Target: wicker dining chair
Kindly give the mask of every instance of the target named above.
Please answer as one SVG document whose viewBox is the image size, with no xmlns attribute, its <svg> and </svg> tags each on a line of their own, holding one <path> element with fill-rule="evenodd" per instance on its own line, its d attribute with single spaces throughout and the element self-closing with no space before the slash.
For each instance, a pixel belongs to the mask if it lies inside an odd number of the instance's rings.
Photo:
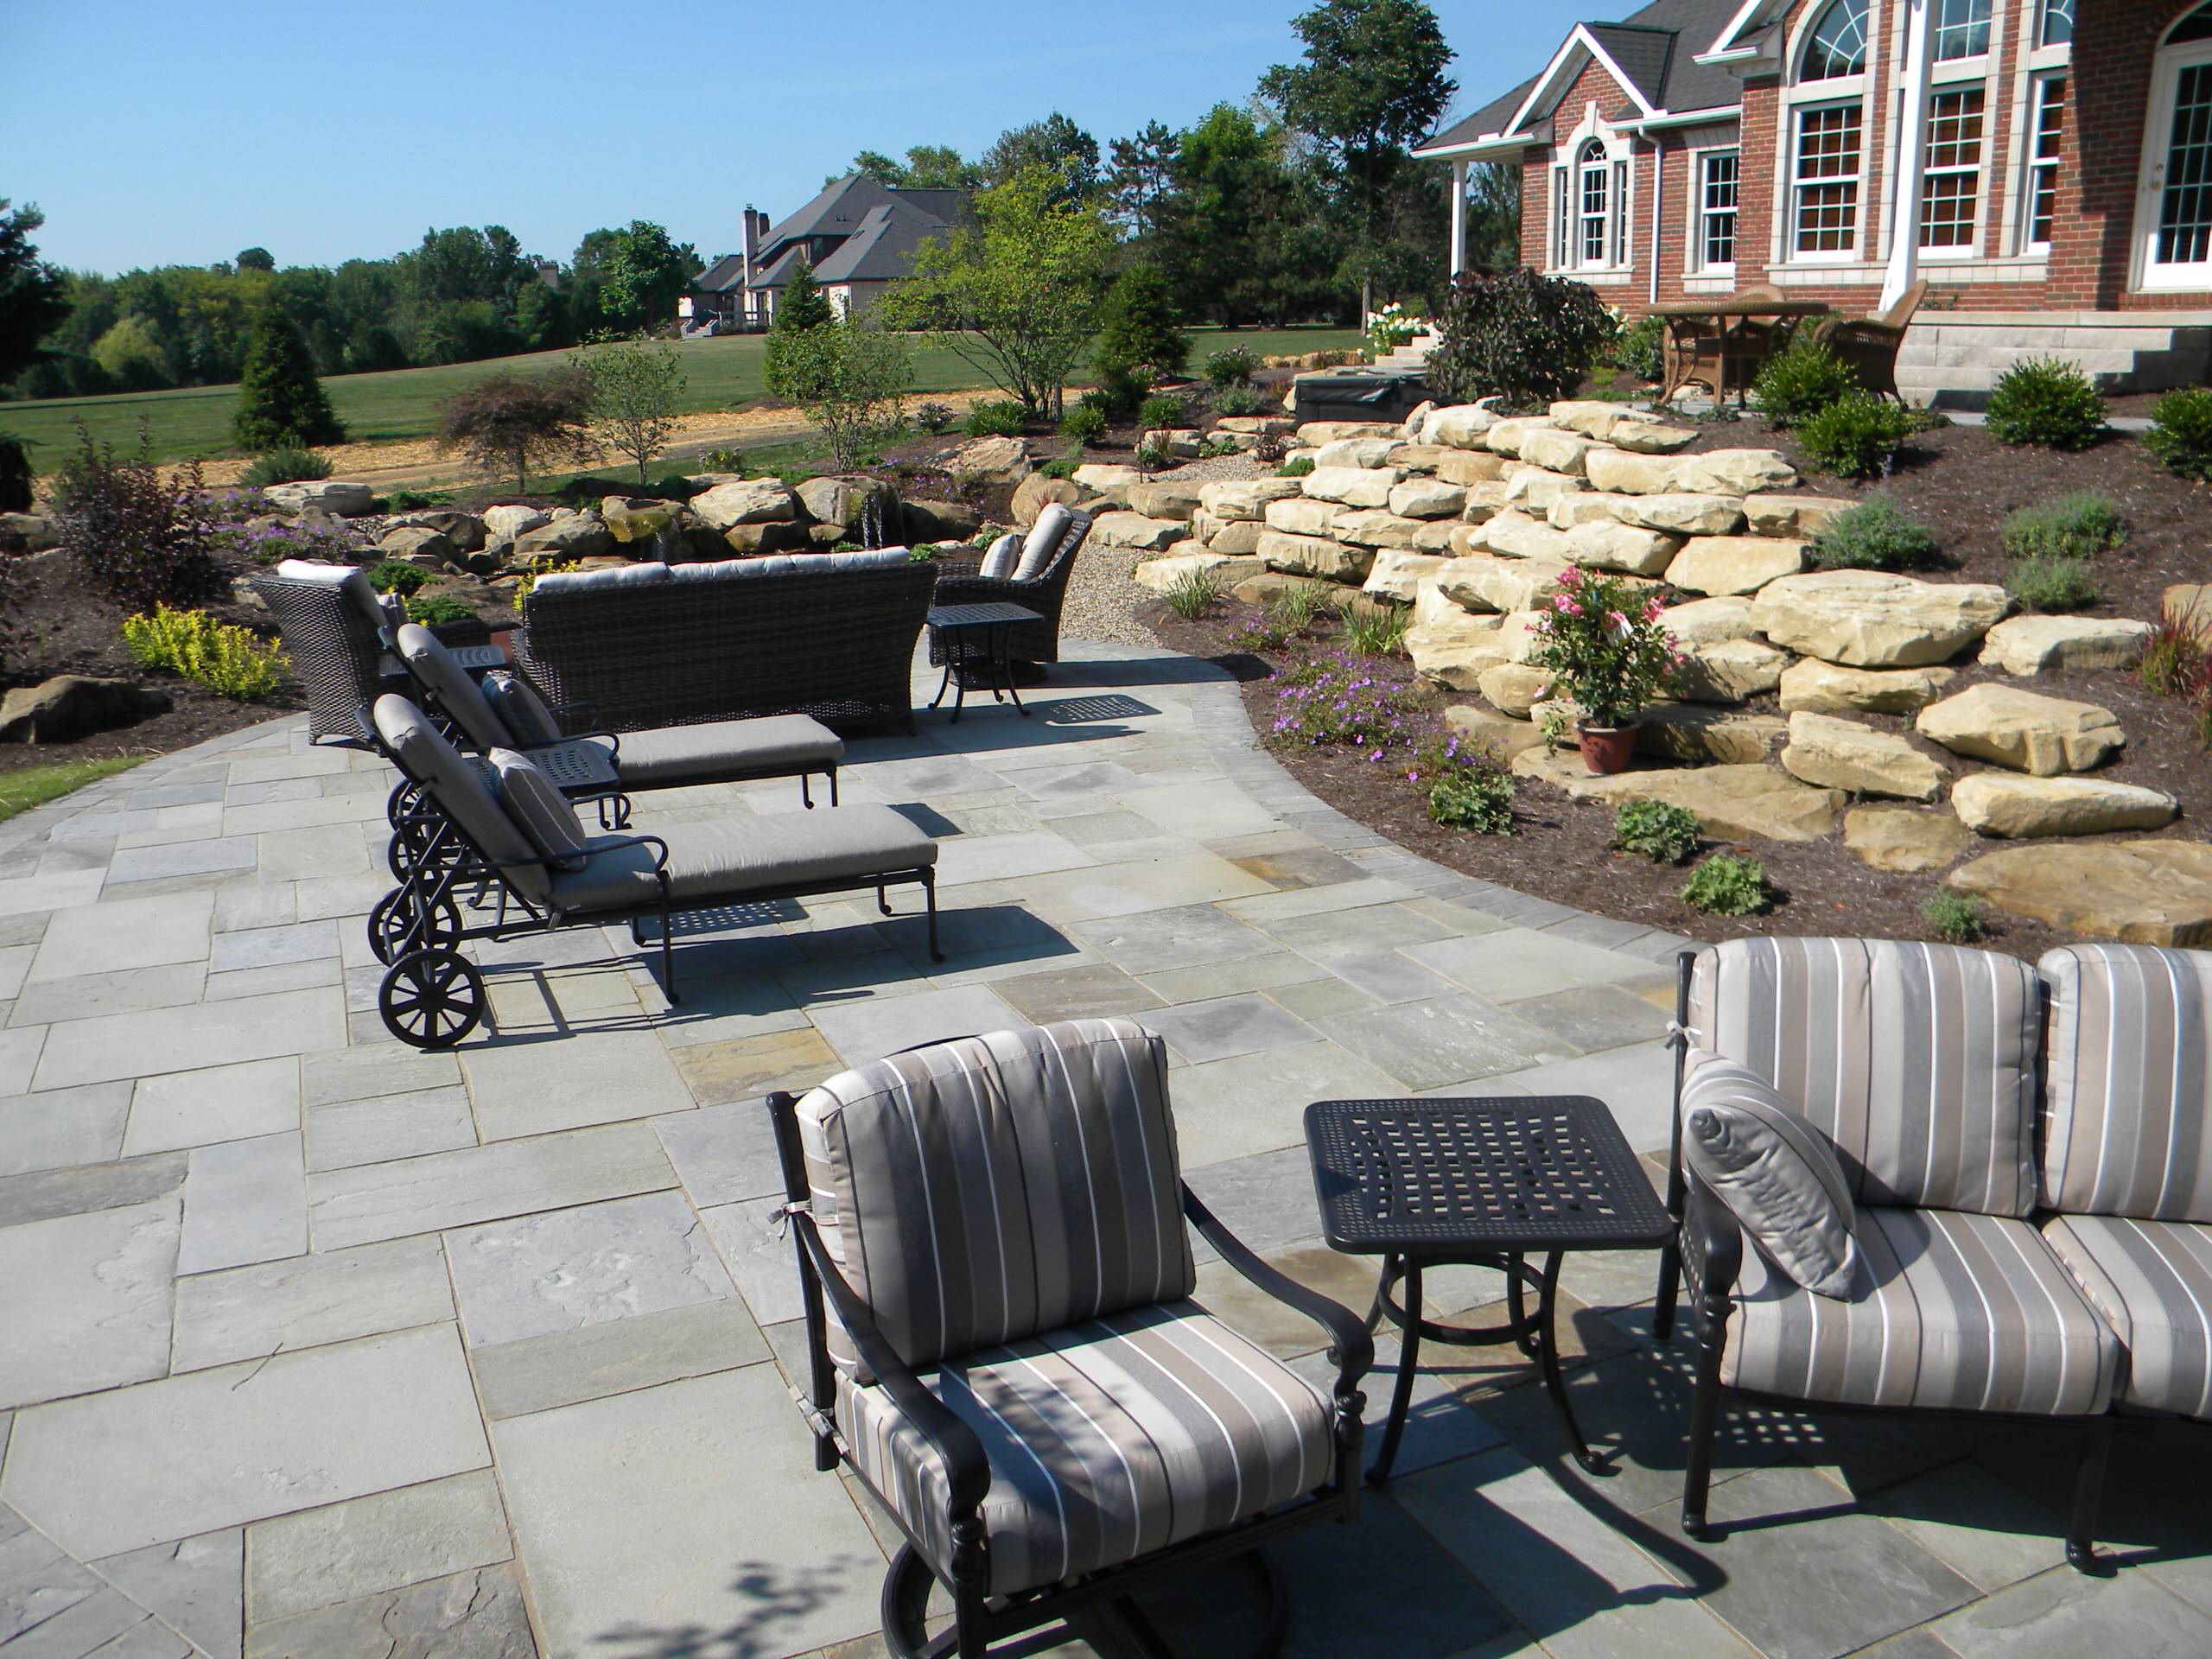
<svg viewBox="0 0 2212 1659">
<path fill-rule="evenodd" d="M 1811 338 L 1826 346 L 1847 366 L 1869 394 L 1904 401 L 1896 379 L 1897 361 L 1904 340 L 1917 312 L 1927 303 L 1930 284 L 1925 278 L 1911 285 L 1894 305 L 1877 315 L 1854 319 L 1826 319 L 1817 325 Z"/>
</svg>

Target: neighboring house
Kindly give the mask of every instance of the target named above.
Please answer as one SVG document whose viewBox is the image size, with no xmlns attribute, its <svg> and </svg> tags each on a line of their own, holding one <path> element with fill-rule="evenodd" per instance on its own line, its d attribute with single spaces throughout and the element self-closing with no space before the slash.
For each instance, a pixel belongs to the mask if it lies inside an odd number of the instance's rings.
<svg viewBox="0 0 2212 1659">
<path fill-rule="evenodd" d="M 1980 392 L 2016 357 L 2053 354 L 2078 360 L 2116 390 L 2202 380 L 2212 359 L 2212 3 L 2205 0 L 1658 0 L 1619 23 L 1578 22 L 1541 73 L 1423 143 L 1415 155 L 1450 162 L 1459 181 L 1472 162 L 1518 162 L 1523 179 L 1522 259 L 1537 269 L 1583 280 L 1622 308 L 1759 288 L 1872 313 L 1924 276 L 1933 295 L 1900 356 L 1900 383 L 1920 394 Z M 1464 209 L 1452 220 L 1452 269 L 1464 266 Z"/>
<path fill-rule="evenodd" d="M 959 190 L 890 188 L 855 173 L 834 181 L 798 212 L 774 226 L 749 206 L 744 210 L 741 252 L 721 256 L 693 284 L 690 318 L 695 329 L 711 320 L 724 328 L 757 329 L 767 327 L 780 294 L 802 257 L 811 263 L 817 280 L 842 315 L 861 317 L 889 283 L 908 274 L 915 250 L 923 241 L 946 235 L 967 210 L 967 195 Z"/>
</svg>

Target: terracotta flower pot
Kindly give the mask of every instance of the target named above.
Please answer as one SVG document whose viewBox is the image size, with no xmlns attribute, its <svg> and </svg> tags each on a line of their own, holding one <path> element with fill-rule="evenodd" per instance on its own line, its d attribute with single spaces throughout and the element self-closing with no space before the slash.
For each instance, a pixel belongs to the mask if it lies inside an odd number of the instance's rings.
<svg viewBox="0 0 2212 1659">
<path fill-rule="evenodd" d="M 1621 772 L 1628 767 L 1634 755 L 1637 727 L 1631 724 L 1615 728 L 1579 726 L 1577 729 L 1580 751 L 1590 772 L 1601 775 Z"/>
</svg>

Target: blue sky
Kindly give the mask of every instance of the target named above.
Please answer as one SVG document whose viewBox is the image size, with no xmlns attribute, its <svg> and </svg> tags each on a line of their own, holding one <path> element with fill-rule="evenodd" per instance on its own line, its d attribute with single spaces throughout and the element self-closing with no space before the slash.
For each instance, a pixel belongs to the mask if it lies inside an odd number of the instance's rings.
<svg viewBox="0 0 2212 1659">
<path fill-rule="evenodd" d="M 683 6 L 619 0 L 0 0 L 0 60 L 9 69 L 0 107 L 0 195 L 38 202 L 49 221 L 37 239 L 49 259 L 108 272 L 138 264 L 212 262 L 258 243 L 287 264 L 396 252 L 431 226 L 505 224 L 531 251 L 564 259 L 591 227 L 652 218 L 709 256 L 736 245 L 738 213 L 748 201 L 780 218 L 861 149 L 948 143 L 974 155 L 1004 129 L 1061 108 L 1103 143 L 1155 118 L 1185 126 L 1218 100 L 1243 101 L 1267 67 L 1294 56 L 1294 0 L 731 0 Z M 1474 108 L 1541 66 L 1580 10 L 1512 0 L 1432 0 L 1455 49 L 1462 108 Z"/>
</svg>

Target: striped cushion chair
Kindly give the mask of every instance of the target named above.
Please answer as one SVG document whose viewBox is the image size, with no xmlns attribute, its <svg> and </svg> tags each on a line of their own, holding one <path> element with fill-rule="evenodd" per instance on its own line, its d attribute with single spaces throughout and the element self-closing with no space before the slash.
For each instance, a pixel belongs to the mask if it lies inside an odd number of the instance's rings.
<svg viewBox="0 0 2212 1659">
<path fill-rule="evenodd" d="M 2120 1344 L 2030 1219 L 2037 1201 L 2035 1133 L 2044 995 L 2032 969 L 2011 957 L 1940 945 L 1840 938 L 1754 938 L 1684 954 L 1680 1027 L 1701 1052 L 1677 1078 L 1676 1123 L 1700 1096 L 1700 1070 L 1749 1070 L 1832 1143 L 1853 1190 L 1858 1263 L 1844 1294 L 1815 1294 L 1746 1243 L 1735 1218 L 1677 1158 L 1671 1188 L 1700 1351 L 1684 1510 L 1685 1530 L 1700 1532 L 1720 1389 L 1776 1402 L 2079 1420 L 2101 1419 L 2113 1401 Z M 1675 1286 L 1662 1270 L 1662 1317 L 1671 1317 Z"/>
<path fill-rule="evenodd" d="M 2116 945 L 2076 945 L 2049 952 L 2039 966 L 2051 990 L 2047 1128 L 2043 1168 L 2044 1236 L 2096 1309 L 2113 1325 L 2126 1354 L 2118 1398 L 2132 1408 L 2200 1419 L 2212 1418 L 2212 953 Z"/>
<path fill-rule="evenodd" d="M 804 1097 L 771 1096 L 791 1203 L 812 1359 L 808 1399 L 822 1468 L 842 1460 L 872 1490 L 907 1536 L 886 1582 L 886 1637 L 895 1654 L 925 1651 L 924 1613 L 932 1579 L 952 1594 L 960 1655 L 1039 1627 L 1166 1563 L 1187 1567 L 1192 1552 L 1254 1548 L 1287 1527 L 1352 1514 L 1357 1483 L 1361 1377 L 1372 1350 L 1361 1320 L 1274 1273 L 1222 1229 L 1180 1181 L 1163 1047 L 1134 1022 L 1107 1019 L 1023 1028 L 915 1049 L 836 1076 Z M 1232 1266 L 1327 1329 L 1340 1363 L 1334 1392 L 1319 1390 L 1199 1306 L 1186 1217 Z"/>
</svg>

